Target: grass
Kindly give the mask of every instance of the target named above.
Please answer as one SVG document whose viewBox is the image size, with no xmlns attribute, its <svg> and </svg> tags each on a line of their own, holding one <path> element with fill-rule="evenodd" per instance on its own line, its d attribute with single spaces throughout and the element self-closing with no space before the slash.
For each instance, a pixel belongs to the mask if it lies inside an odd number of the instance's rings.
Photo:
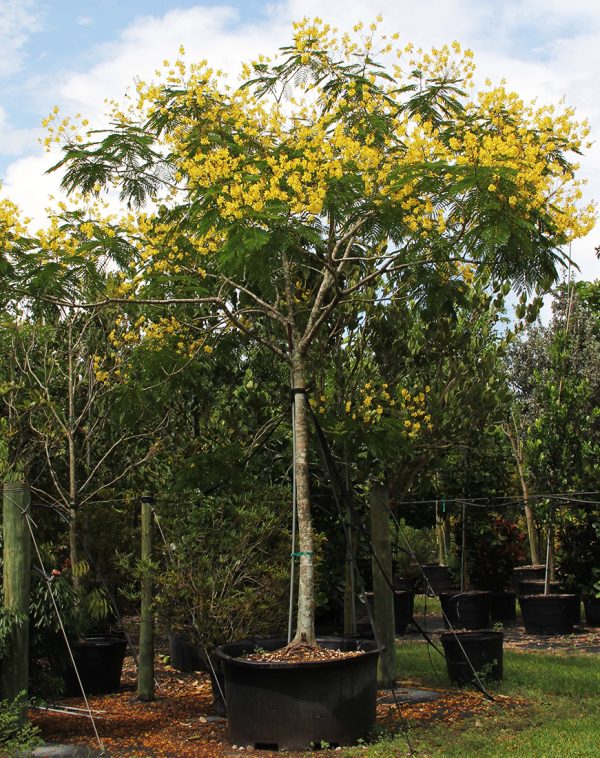
<svg viewBox="0 0 600 758">
<path fill-rule="evenodd" d="M 452 724 L 433 725 L 407 721 L 408 737 L 415 755 L 421 758 L 443 758 L 481 756 L 487 758 L 514 756 L 521 758 L 595 758 L 600 754 L 600 661 L 592 655 L 550 655 L 545 653 L 504 651 L 504 682 L 489 686 L 492 693 L 522 699 L 516 705 L 508 708 L 493 704 L 481 715 L 461 718 Z M 422 642 L 402 641 L 398 645 L 399 678 L 424 687 L 448 689 L 449 685 L 444 660 Z M 406 736 L 402 735 L 383 739 L 372 745 L 344 751 L 343 756 L 365 756 L 369 758 L 385 758 L 409 755 Z"/>
</svg>

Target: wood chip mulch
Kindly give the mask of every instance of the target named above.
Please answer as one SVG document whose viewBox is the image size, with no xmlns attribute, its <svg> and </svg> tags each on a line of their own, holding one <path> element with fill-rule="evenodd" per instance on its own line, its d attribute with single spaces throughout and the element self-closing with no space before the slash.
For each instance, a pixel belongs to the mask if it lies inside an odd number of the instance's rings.
<svg viewBox="0 0 600 758">
<path fill-rule="evenodd" d="M 214 716 L 210 683 L 207 673 L 182 674 L 156 659 L 156 675 L 160 685 L 155 702 L 145 703 L 137 702 L 135 688 L 135 672 L 131 658 L 126 658 L 121 691 L 113 695 L 91 696 L 88 701 L 97 718 L 96 725 L 104 747 L 111 756 L 130 756 L 134 758 L 230 758 L 247 752 L 265 758 L 273 758 L 283 754 L 262 750 L 236 748 L 228 741 L 227 720 Z M 422 703 L 401 703 L 398 707 L 379 701 L 377 708 L 377 726 L 386 731 L 400 731 L 406 720 L 450 724 L 468 716 L 482 717 L 498 709 L 516 704 L 516 699 L 502 698 L 491 704 L 476 692 L 438 689 L 443 695 L 435 701 Z M 44 740 L 53 743 L 86 745 L 93 748 L 98 746 L 89 718 L 32 709 L 30 713 L 32 722 L 39 727 Z M 58 700 L 59 705 L 84 708 L 84 701 L 80 697 Z M 381 701 L 389 698 L 389 693 L 382 693 Z M 285 753 L 290 756 L 307 754 Z"/>
<path fill-rule="evenodd" d="M 597 655 L 600 651 L 600 628 L 588 627 L 576 627 L 572 634 L 543 636 L 539 635 L 529 635 L 520 627 L 513 627 L 505 630 L 504 648 L 509 649 L 531 651 L 550 652 L 554 655 L 585 654 Z"/>
<path fill-rule="evenodd" d="M 306 644 L 301 643 L 297 644 L 293 644 L 271 651 L 259 651 L 242 656 L 246 660 L 267 663 L 275 662 L 282 663 L 307 663 L 345 659 L 362 655 L 363 651 L 342 651 L 338 649 L 332 649 Z"/>
</svg>

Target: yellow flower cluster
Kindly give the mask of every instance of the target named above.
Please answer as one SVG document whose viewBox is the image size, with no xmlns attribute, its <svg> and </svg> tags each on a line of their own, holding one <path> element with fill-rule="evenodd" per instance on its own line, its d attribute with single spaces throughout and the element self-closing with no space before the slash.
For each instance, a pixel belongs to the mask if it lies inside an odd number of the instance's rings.
<svg viewBox="0 0 600 758">
<path fill-rule="evenodd" d="M 69 142 L 82 143 L 84 140 L 84 131 L 89 125 L 89 120 L 84 118 L 78 113 L 73 119 L 69 117 L 59 118 L 60 111 L 59 107 L 55 105 L 50 113 L 41 123 L 42 127 L 46 130 L 46 137 L 38 139 L 48 153 L 51 149 L 53 144 L 61 144 L 68 140 Z"/>
<path fill-rule="evenodd" d="M 188 327 L 173 316 L 166 316 L 154 321 L 141 314 L 135 321 L 131 321 L 125 316 L 121 315 L 115 319 L 114 326 L 108 336 L 109 343 L 116 350 L 122 350 L 124 346 L 135 347 L 139 346 L 146 350 L 158 352 L 166 347 L 170 347 L 179 355 L 185 358 L 192 358 L 201 350 L 207 355 L 213 352 L 213 347 L 208 344 L 204 335 L 196 338 L 190 337 Z"/>
<path fill-rule="evenodd" d="M 176 99 L 155 83 L 138 85 L 139 107 L 150 115 L 160 114 L 166 120 L 165 139 L 171 155 L 179 156 L 175 175 L 187 191 L 198 197 L 210 193 L 222 219 L 257 223 L 272 203 L 285 207 L 293 214 L 309 220 L 323 214 L 326 203 L 344 178 L 353 177 L 365 202 L 395 204 L 409 233 L 420 239 L 441 236 L 469 220 L 446 213 L 435 192 L 424 191 L 416 179 L 397 181 L 402 171 L 415 166 L 445 164 L 456 169 L 465 168 L 465 175 L 477 167 L 498 171 L 480 187 L 511 207 L 521 207 L 526 218 L 542 207 L 552 215 L 555 232 L 564 242 L 586 233 L 595 221 L 593 207 L 580 208 L 581 184 L 561 162 L 552 158 L 553 150 L 580 150 L 589 128 L 574 121 L 572 110 L 529 107 L 501 85 L 464 99 L 464 119 L 457 119 L 450 136 L 436 124 L 408 114 L 400 108 L 404 96 L 401 84 L 417 74 L 422 82 L 456 81 L 463 85 L 473 80 L 473 54 L 456 43 L 426 52 L 409 45 L 397 51 L 399 63 L 394 66 L 394 81 L 388 82 L 371 73 L 362 82 L 349 78 L 345 86 L 335 90 L 314 88 L 311 77 L 299 81 L 287 102 L 269 98 L 257 99 L 250 86 L 235 90 L 222 86 L 222 77 L 204 64 L 187 67 L 181 59 L 167 71 L 166 79 L 182 88 Z M 293 47 L 303 63 L 323 66 L 323 59 L 356 62 L 357 57 L 371 55 L 377 23 L 366 32 L 360 24 L 354 31 L 363 35 L 360 43 L 317 19 L 304 19 L 294 25 Z M 157 270 L 176 270 L 181 252 L 171 240 L 171 250 L 151 265 Z M 144 243 L 144 259 L 156 258 L 156 244 L 163 244 L 168 230 L 155 226 L 153 243 Z M 371 125 L 374 115 L 389 120 L 390 130 L 385 140 L 375 139 Z M 203 235 L 192 241 L 198 252 L 209 252 L 220 240 L 211 229 L 212 239 Z M 271 62 L 263 57 L 243 69 L 243 85 Z M 392 43 L 382 36 L 382 51 Z"/>
<path fill-rule="evenodd" d="M 139 82 L 128 104 L 112 103 L 112 123 L 137 126 L 153 124 L 159 134 L 157 149 L 170 159 L 170 173 L 155 207 L 186 197 L 204 223 L 175 225 L 160 213 L 131 214 L 120 221 L 121 228 L 139 255 L 121 285 L 124 296 L 130 296 L 145 276 L 190 274 L 204 277 L 209 266 L 203 258 L 221 251 L 231 229 L 241 226 L 259 231 L 270 230 L 276 217 L 284 224 L 313 224 L 318 233 L 329 208 L 342 208 L 341 217 L 365 218 L 382 210 L 398 220 L 398 236 L 406 246 L 418 241 L 425 259 L 441 239 L 446 249 L 481 221 L 476 206 L 470 217 L 467 209 L 473 194 L 483 202 L 496 203 L 525 225 L 542 215 L 557 246 L 587 233 L 595 222 L 595 208 L 581 205 L 582 184 L 564 158 L 586 146 L 588 124 L 576 122 L 571 108 L 528 105 L 503 85 L 489 86 L 479 93 L 470 90 L 474 71 L 473 54 L 456 43 L 427 51 L 397 44 L 398 35 L 378 36 L 378 22 L 366 27 L 359 23 L 352 34 L 342 34 L 318 18 L 295 22 L 292 43 L 277 59 L 262 57 L 243 66 L 240 87 L 230 88 L 223 73 L 210 68 L 205 61 L 188 65 L 182 48 L 176 62 L 165 61 L 157 82 Z M 443 122 L 406 109 L 407 91 L 452 84 L 462 107 Z M 260 97 L 252 80 L 277 74 L 276 66 L 295 58 L 298 68 L 283 91 Z M 52 138 L 74 143 L 82 126 L 61 121 L 55 108 L 46 125 Z M 397 55 L 387 71 L 371 63 L 380 53 Z M 373 260 L 383 251 L 371 240 L 364 242 L 365 255 Z M 294 294 L 297 305 L 310 300 L 312 291 L 300 285 Z M 47 247 L 69 247 L 54 229 Z M 372 400 L 368 409 L 381 417 L 386 406 Z M 82 237 L 92 237 L 95 228 L 85 222 L 80 231 Z M 469 285 L 474 272 L 465 267 L 457 272 Z M 348 74 L 362 67 L 365 75 Z"/>
<path fill-rule="evenodd" d="M 0 254 L 4 254 L 9 252 L 14 239 L 26 233 L 28 224 L 30 220 L 26 218 L 22 219 L 18 206 L 8 199 L 4 198 L 0 200 Z"/>
<path fill-rule="evenodd" d="M 392 418 L 403 423 L 403 436 L 412 439 L 425 432 L 433 430 L 431 415 L 427 412 L 427 395 L 431 389 L 428 385 L 421 391 L 412 393 L 405 387 L 393 389 L 386 383 L 379 385 L 368 381 L 359 391 L 360 398 L 355 407 L 350 399 L 345 402 L 345 410 L 347 414 L 351 414 L 353 420 L 359 420 L 366 424 L 376 424 L 384 418 Z"/>
</svg>

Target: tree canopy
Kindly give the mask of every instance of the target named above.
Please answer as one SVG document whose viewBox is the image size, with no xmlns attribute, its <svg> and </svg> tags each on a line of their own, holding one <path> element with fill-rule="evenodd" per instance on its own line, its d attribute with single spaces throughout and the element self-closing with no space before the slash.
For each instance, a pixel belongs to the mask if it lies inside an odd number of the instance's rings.
<svg viewBox="0 0 600 758">
<path fill-rule="evenodd" d="M 567 107 L 529 105 L 501 84 L 474 91 L 472 54 L 455 43 L 430 52 L 397 47 L 397 39 L 378 36 L 377 24 L 343 35 L 317 19 L 295 23 L 292 40 L 274 59 L 262 57 L 243 67 L 240 84 L 234 88 L 205 62 L 187 65 L 183 59 L 168 64 L 156 83 L 140 82 L 129 106 L 113 105 L 110 130 L 73 129 L 51 116 L 49 139 L 61 142 L 65 156 L 54 168 L 63 171 L 63 188 L 90 197 L 115 188 L 129 212 L 113 218 L 97 208 L 63 212 L 47 234 L 24 240 L 12 250 L 21 291 L 34 291 L 37 297 L 65 305 L 83 305 L 76 285 L 109 257 L 119 266 L 116 282 L 86 307 L 110 303 L 185 307 L 186 320 L 198 335 L 191 350 L 211 349 L 211 341 L 234 329 L 270 350 L 290 367 L 295 400 L 295 460 L 300 540 L 299 638 L 314 639 L 313 551 L 308 484 L 308 439 L 305 391 L 313 359 L 327 350 L 329 338 L 363 315 L 364 303 L 409 298 L 420 288 L 438 288 L 463 269 L 528 290 L 550 285 L 566 257 L 562 246 L 592 228 L 594 211 L 580 205 L 581 187 L 572 158 L 583 149 L 588 130 Z M 179 328 L 182 320 L 170 315 L 125 321 L 128 340 Z M 67 278 L 73 286 L 57 294 L 59 283 Z"/>
</svg>

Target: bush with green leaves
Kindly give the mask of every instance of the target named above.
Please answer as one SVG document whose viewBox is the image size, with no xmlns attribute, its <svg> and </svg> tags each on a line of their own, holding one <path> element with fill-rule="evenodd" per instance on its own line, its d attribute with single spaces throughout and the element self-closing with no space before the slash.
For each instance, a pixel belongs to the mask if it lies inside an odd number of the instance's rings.
<svg viewBox="0 0 600 758">
<path fill-rule="evenodd" d="M 600 509 L 596 508 L 585 509 L 565 509 L 560 518 L 559 526 L 557 531 L 558 547 L 556 555 L 557 563 L 557 574 L 563 584 L 568 591 L 577 593 L 586 598 L 595 597 L 600 588 L 596 586 L 600 581 Z"/>
<path fill-rule="evenodd" d="M 437 537 L 435 528 L 429 528 L 425 527 L 419 528 L 406 524 L 405 519 L 400 519 L 396 528 L 393 549 L 394 571 L 399 577 L 421 579 L 421 572 L 417 564 L 429 564 L 435 561 L 438 555 Z"/>
<path fill-rule="evenodd" d="M 506 516 L 491 512 L 477 513 L 477 509 L 469 509 L 466 540 L 467 565 L 471 584 L 477 589 L 498 592 L 504 591 L 508 587 L 514 568 L 525 559 L 525 537 L 517 524 Z"/>
<path fill-rule="evenodd" d="M 175 630 L 192 627 L 200 639 L 209 649 L 218 644 L 250 636 L 282 635 L 287 619 L 289 583 L 289 492 L 286 488 L 266 487 L 258 490 L 229 495 L 205 496 L 197 492 L 182 493 L 178 505 L 164 500 L 157 503 L 161 530 L 166 541 L 164 567 L 157 577 L 157 609 L 165 624 Z"/>
<path fill-rule="evenodd" d="M 42 743 L 38 729 L 28 722 L 21 719 L 26 698 L 26 693 L 22 692 L 14 701 L 0 700 L 0 756 L 7 756 L 26 755 L 28 751 Z"/>
</svg>

